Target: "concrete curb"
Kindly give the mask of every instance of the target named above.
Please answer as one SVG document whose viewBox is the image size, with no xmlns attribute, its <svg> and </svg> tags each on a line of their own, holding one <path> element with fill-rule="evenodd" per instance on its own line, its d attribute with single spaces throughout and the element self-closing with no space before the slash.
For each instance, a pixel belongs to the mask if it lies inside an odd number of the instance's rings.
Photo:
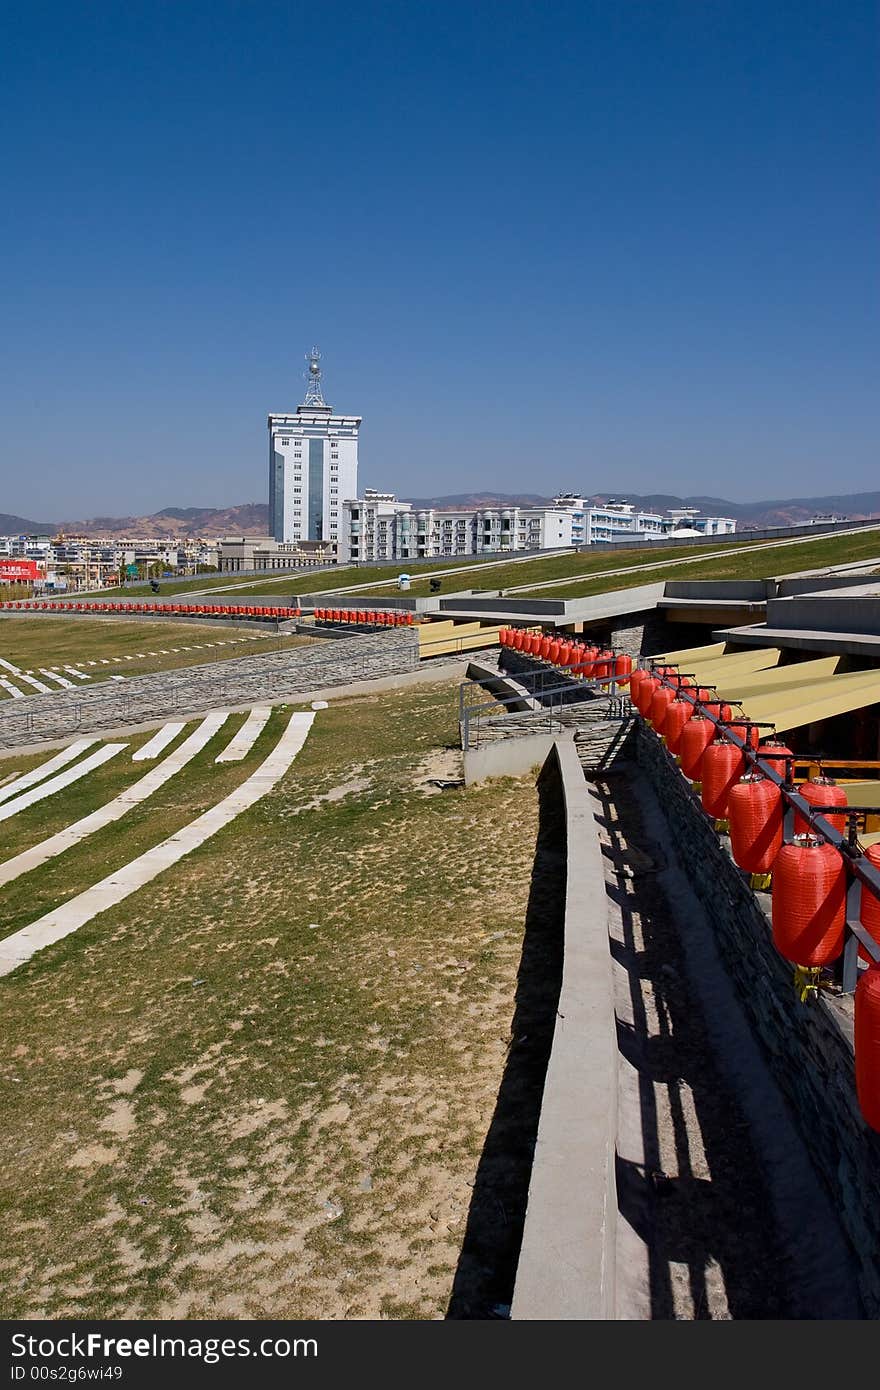
<svg viewBox="0 0 880 1390">
<path fill-rule="evenodd" d="M 540 776 L 558 778 L 565 809 L 567 873 L 563 975 L 552 1048 L 547 1071 L 511 1316 L 515 1320 L 610 1320 L 615 1316 L 617 1068 L 618 1061 L 603 863 L 595 817 L 598 808 L 590 794 L 573 743 L 556 741 Z"/>
</svg>

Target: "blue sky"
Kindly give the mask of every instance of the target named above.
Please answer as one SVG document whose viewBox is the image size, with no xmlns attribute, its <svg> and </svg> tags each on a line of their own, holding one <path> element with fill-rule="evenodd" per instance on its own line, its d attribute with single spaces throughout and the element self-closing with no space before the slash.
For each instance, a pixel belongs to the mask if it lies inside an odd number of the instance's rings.
<svg viewBox="0 0 880 1390">
<path fill-rule="evenodd" d="M 0 93 L 5 195 L 0 244 L 5 329 L 0 340 L 0 510 L 47 521 L 266 499 L 266 414 L 301 401 L 305 349 L 321 344 L 329 403 L 363 415 L 361 482 L 415 495 L 483 489 L 545 492 L 566 488 L 712 493 L 738 500 L 854 491 L 880 485 L 877 457 L 878 160 L 876 8 L 859 0 L 587 0 L 557 4 L 287 3 L 40 3 L 6 6 Z"/>
</svg>

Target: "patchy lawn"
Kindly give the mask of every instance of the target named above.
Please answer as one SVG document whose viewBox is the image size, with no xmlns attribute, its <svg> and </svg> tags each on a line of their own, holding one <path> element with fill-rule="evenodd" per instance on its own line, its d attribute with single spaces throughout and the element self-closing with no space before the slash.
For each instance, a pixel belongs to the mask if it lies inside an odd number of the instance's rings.
<svg viewBox="0 0 880 1390">
<path fill-rule="evenodd" d="M 54 690 L 55 686 L 40 675 L 40 668 L 58 668 L 64 677 L 83 687 L 114 676 L 138 675 L 284 649 L 310 643 L 313 639 L 301 636 L 247 631 L 218 623 L 156 622 L 134 622 L 110 617 L 90 619 L 47 616 L 38 618 L 0 617 L 0 656 L 23 670 L 32 672 Z M 63 669 L 68 663 L 76 666 L 91 678 L 81 682 Z M 14 675 L 2 668 L 0 675 L 19 685 L 25 694 L 35 694 L 33 688 L 17 681 Z"/>
<path fill-rule="evenodd" d="M 0 1316 L 15 1317 L 438 1318 L 448 1303 L 476 1169 L 506 1057 L 536 831 L 537 803 L 533 778 L 505 779 L 466 790 L 459 781 L 455 686 L 439 685 L 339 702 L 320 712 L 300 757 L 274 793 L 152 884 L 1 980 L 0 1089 L 4 1111 L 0 1189 Z"/>
</svg>

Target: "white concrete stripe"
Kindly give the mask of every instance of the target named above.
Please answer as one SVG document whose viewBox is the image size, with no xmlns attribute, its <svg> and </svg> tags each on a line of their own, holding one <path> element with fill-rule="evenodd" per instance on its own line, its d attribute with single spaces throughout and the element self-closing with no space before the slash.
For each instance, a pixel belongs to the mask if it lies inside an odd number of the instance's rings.
<svg viewBox="0 0 880 1390">
<path fill-rule="evenodd" d="M 37 802 L 53 794 L 90 773 L 128 746 L 127 743 L 109 743 L 104 745 L 88 757 L 57 776 L 25 793 L 16 799 L 0 807 L 0 821 L 4 820 Z"/>
<path fill-rule="evenodd" d="M 79 670 L 75 666 L 65 665 L 63 669 L 77 678 L 82 681 L 89 680 L 91 676 Z"/>
<path fill-rule="evenodd" d="M 231 762 L 240 760 L 249 752 L 268 720 L 271 713 L 271 707 L 254 707 L 250 712 L 247 719 L 224 750 L 215 759 L 215 763 Z"/>
<path fill-rule="evenodd" d="M 153 759 L 185 728 L 185 722 L 169 722 L 156 732 L 156 735 L 132 755 L 132 761 L 139 761 Z"/>
<path fill-rule="evenodd" d="M 220 728 L 228 717 L 227 711 L 211 711 L 187 739 L 164 760 L 142 778 L 110 801 L 85 817 L 17 855 L 0 865 L 0 885 L 5 884 L 65 851 L 98 830 L 117 820 L 128 810 L 146 799 L 191 761 Z"/>
<path fill-rule="evenodd" d="M 50 776 L 79 757 L 89 748 L 99 741 L 97 737 L 81 739 L 71 744 L 49 759 L 6 785 L 0 791 L 0 801 L 4 801 Z"/>
<path fill-rule="evenodd" d="M 16 672 L 17 679 L 33 686 L 39 693 L 51 693 L 51 688 L 34 676 L 22 671 Z"/>
<path fill-rule="evenodd" d="M 71 689 L 75 688 L 74 683 L 65 677 L 51 670 L 40 668 L 40 674 L 46 676 L 48 680 L 53 680 L 59 684 L 62 688 Z"/>
<path fill-rule="evenodd" d="M 97 915 L 112 908 L 201 845 L 268 793 L 284 775 L 303 746 L 315 715 L 311 712 L 292 714 L 286 730 L 272 752 L 244 783 L 216 805 L 178 832 L 58 908 L 0 942 L 0 975 L 9 974 L 38 951 L 68 936 Z"/>
<path fill-rule="evenodd" d="M 24 693 L 9 681 L 4 679 L 0 679 L 0 686 L 7 691 L 12 698 L 23 698 Z"/>
<path fill-rule="evenodd" d="M 0 666 L 13 674 L 17 675 L 20 674 L 20 669 L 6 659 L 0 658 Z"/>
</svg>

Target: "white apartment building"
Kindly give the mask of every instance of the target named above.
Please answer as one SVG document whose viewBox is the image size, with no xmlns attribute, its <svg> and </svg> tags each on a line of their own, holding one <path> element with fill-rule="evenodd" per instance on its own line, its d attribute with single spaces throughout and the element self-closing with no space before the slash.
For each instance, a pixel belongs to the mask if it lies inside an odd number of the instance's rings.
<svg viewBox="0 0 880 1390">
<path fill-rule="evenodd" d="M 632 503 L 612 501 L 603 506 L 592 505 L 586 498 L 568 493 L 556 495 L 550 507 L 486 507 L 478 509 L 417 509 L 390 493 L 367 489 L 363 497 L 344 499 L 337 557 L 341 563 L 462 556 L 510 551 L 515 552 L 561 549 L 633 539 L 658 540 L 671 536 L 727 534 L 737 529 L 733 518 L 704 517 L 694 509 L 683 509 L 665 514 L 637 510 Z"/>
<path fill-rule="evenodd" d="M 361 417 L 337 414 L 324 401 L 321 382 L 320 352 L 315 348 L 308 356 L 308 384 L 305 400 L 293 413 L 270 414 L 268 418 L 269 440 L 269 533 L 276 541 L 286 543 L 309 541 L 337 545 L 340 539 L 343 499 L 357 496 L 358 438 Z"/>
<path fill-rule="evenodd" d="M 661 539 L 671 536 L 693 536 L 731 534 L 736 530 L 736 520 L 728 517 L 703 516 L 696 508 L 673 509 L 664 514 L 640 510 L 625 500 L 610 499 L 605 505 L 597 505 L 577 494 L 563 493 L 554 498 L 554 506 L 570 509 L 572 516 L 572 543 L 576 545 L 592 545 L 641 538 L 648 540 Z"/>
<path fill-rule="evenodd" d="M 454 557 L 493 552 L 538 550 L 570 547 L 572 543 L 572 518 L 569 510 L 555 507 L 538 508 L 414 509 L 410 503 L 398 501 L 395 495 L 367 489 L 362 498 L 347 498 L 343 505 L 343 522 L 339 545 L 339 561 L 410 560 L 443 556 Z"/>
</svg>

